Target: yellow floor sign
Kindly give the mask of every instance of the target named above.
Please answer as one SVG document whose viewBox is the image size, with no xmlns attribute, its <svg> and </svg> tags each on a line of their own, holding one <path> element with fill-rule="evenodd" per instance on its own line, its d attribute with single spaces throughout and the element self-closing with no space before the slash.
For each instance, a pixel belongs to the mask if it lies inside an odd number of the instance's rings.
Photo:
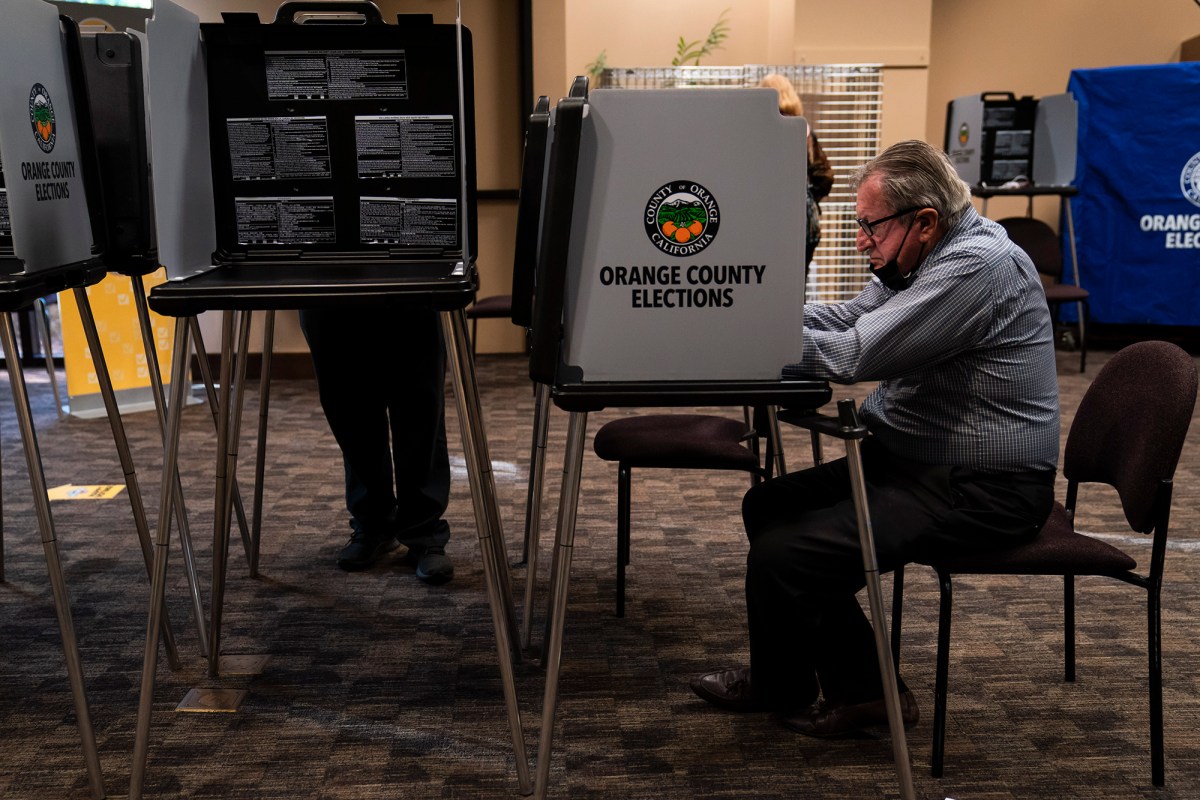
<svg viewBox="0 0 1200 800">
<path fill-rule="evenodd" d="M 48 489 L 47 494 L 49 500 L 106 500 L 117 496 L 125 487 L 124 485 L 76 485 L 69 484 Z"/>
</svg>

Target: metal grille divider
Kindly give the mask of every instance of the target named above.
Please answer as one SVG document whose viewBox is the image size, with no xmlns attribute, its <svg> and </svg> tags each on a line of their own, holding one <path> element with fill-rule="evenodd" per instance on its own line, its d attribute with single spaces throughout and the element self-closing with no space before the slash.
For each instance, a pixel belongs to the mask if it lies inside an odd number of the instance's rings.
<svg viewBox="0 0 1200 800">
<path fill-rule="evenodd" d="M 805 115 L 816 134 L 835 174 L 832 193 L 822 202 L 822 238 L 808 272 L 806 297 L 809 302 L 834 303 L 852 299 L 868 281 L 867 260 L 855 250 L 856 223 L 855 197 L 848 185 L 849 177 L 859 165 L 878 154 L 881 128 L 883 79 L 882 64 L 837 64 L 833 65 L 753 65 L 714 67 L 608 68 L 600 74 L 596 87 L 641 89 L 695 87 L 753 87 L 767 74 L 778 73 L 790 79 L 804 103 Z"/>
</svg>

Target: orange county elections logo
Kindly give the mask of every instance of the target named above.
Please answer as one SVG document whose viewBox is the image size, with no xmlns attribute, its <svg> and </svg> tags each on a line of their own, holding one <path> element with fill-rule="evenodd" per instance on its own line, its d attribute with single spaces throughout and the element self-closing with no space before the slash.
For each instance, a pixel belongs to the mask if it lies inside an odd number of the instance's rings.
<svg viewBox="0 0 1200 800">
<path fill-rule="evenodd" d="M 970 132 L 968 124 L 964 122 L 960 126 L 958 133 L 958 138 L 961 145 L 966 145 L 970 136 Z"/>
<path fill-rule="evenodd" d="M 56 121 L 53 105 L 48 92 L 42 84 L 38 83 L 31 88 L 29 99 L 29 113 L 31 123 L 37 144 L 44 153 L 49 153 L 54 149 L 56 137 Z"/>
<path fill-rule="evenodd" d="M 1180 181 L 1181 190 L 1185 198 L 1194 205 L 1200 206 L 1200 151 L 1189 159 L 1182 170 Z"/>
<path fill-rule="evenodd" d="M 654 192 L 645 206 L 644 215 L 644 225 L 646 233 L 652 243 L 662 252 L 676 256 L 689 256 L 704 250 L 716 237 L 720 221 L 719 208 L 713 195 L 703 186 L 695 182 L 683 180 L 664 184 Z"/>
</svg>

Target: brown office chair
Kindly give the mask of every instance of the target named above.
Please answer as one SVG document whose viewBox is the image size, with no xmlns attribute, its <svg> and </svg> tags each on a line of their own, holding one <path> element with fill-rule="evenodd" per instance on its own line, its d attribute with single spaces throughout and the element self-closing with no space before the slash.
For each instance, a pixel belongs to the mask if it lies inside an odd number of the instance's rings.
<svg viewBox="0 0 1200 800">
<path fill-rule="evenodd" d="M 601 459 L 618 463 L 616 616 L 624 617 L 626 568 L 630 560 L 631 474 L 633 469 L 689 469 L 745 471 L 750 473 L 754 483 L 770 475 L 774 451 L 766 427 L 768 423 L 764 409 L 754 422 L 762 429 L 751 428 L 743 421 L 718 415 L 671 413 L 638 415 L 610 421 L 597 430 L 593 445 L 594 450 Z M 758 441 L 760 437 L 766 440 L 765 459 L 760 463 Z"/>
<path fill-rule="evenodd" d="M 1068 434 L 1062 470 L 1068 482 L 1065 504 L 1056 503 L 1049 519 L 1034 541 L 1003 551 L 930 563 L 938 574 L 941 595 L 933 731 L 932 775 L 940 778 L 943 770 L 952 601 L 951 576 L 955 574 L 1018 575 L 1063 575 L 1064 583 L 1065 681 L 1075 680 L 1074 576 L 1106 576 L 1143 589 L 1147 592 L 1151 778 L 1156 787 L 1164 784 L 1160 597 L 1172 493 L 1172 481 L 1193 412 L 1197 391 L 1197 371 L 1193 358 L 1178 347 L 1165 342 L 1143 342 L 1124 348 L 1105 364 L 1083 398 Z M 1147 574 L 1135 573 L 1136 561 L 1119 548 L 1073 529 L 1080 483 L 1103 483 L 1115 488 L 1129 526 L 1135 532 L 1154 535 Z M 899 655 L 903 570 L 895 571 L 892 643 L 895 658 Z"/>
<path fill-rule="evenodd" d="M 1064 303 L 1076 303 L 1078 343 L 1080 351 L 1080 371 L 1085 372 L 1087 351 L 1085 320 L 1088 314 L 1088 291 L 1078 286 L 1078 273 L 1073 274 L 1071 282 L 1064 282 L 1064 264 L 1059 236 L 1044 222 L 1030 217 L 1011 217 L 998 220 L 998 224 L 1004 227 L 1010 239 L 1027 253 L 1043 278 L 1043 286 L 1052 317 L 1057 317 L 1059 307 Z"/>
</svg>

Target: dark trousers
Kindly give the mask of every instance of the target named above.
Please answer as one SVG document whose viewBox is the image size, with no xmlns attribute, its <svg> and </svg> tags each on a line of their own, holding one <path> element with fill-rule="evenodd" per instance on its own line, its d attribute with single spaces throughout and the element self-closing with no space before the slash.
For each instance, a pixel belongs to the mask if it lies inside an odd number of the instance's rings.
<svg viewBox="0 0 1200 800">
<path fill-rule="evenodd" d="M 343 456 L 347 503 L 353 529 L 376 535 L 392 534 L 408 546 L 446 545 L 451 531 L 442 518 L 449 500 L 450 476 L 444 409 L 445 352 L 436 311 L 355 308 L 301 311 L 300 322 L 313 358 L 322 408 Z"/>
<path fill-rule="evenodd" d="M 781 710 L 802 710 L 822 695 L 829 702 L 858 703 L 883 696 L 873 632 L 855 594 L 866 585 L 846 458 L 756 485 L 743 498 L 743 517 L 750 542 L 746 579 L 752 675 L 756 694 Z M 983 473 L 959 467 L 931 466 L 896 458 L 872 440 L 865 441 L 862 451 L 874 540 L 881 571 L 890 571 L 905 563 L 1010 546 L 1033 537 L 1048 516 L 1053 500 L 1054 471 L 1009 474 Z"/>
</svg>

